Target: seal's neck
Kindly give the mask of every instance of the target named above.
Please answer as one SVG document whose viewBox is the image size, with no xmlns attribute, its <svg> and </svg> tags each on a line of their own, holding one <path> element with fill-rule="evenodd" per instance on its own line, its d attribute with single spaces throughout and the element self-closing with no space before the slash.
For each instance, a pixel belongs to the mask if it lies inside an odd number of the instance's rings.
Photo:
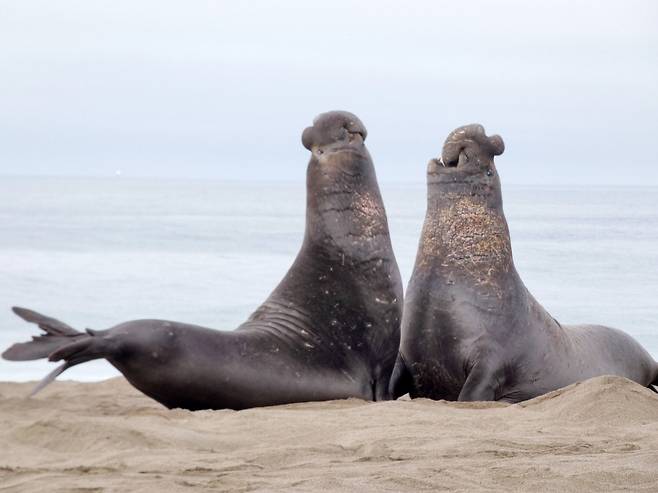
<svg viewBox="0 0 658 493">
<path fill-rule="evenodd" d="M 499 181 L 487 185 L 464 182 L 428 183 L 428 207 L 420 243 L 419 261 L 436 268 L 449 277 L 469 279 L 479 285 L 491 284 L 501 274 L 513 270 L 512 252 L 508 228 L 503 212 Z"/>
<path fill-rule="evenodd" d="M 385 237 L 388 243 L 388 228 L 386 216 L 373 165 L 369 155 L 346 152 L 336 154 L 324 161 L 312 158 L 307 171 L 307 201 L 305 242 L 312 244 L 335 254 L 361 257 L 371 255 L 376 249 L 372 242 L 379 242 L 381 237 Z"/>
</svg>

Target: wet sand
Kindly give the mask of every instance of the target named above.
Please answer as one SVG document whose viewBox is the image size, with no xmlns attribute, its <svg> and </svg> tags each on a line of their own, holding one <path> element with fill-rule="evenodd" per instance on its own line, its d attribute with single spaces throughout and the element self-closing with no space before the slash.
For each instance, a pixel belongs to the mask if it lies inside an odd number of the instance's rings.
<svg viewBox="0 0 658 493">
<path fill-rule="evenodd" d="M 200 411 L 168 410 L 137 392 L 120 378 L 97 383 L 57 382 L 34 398 L 26 399 L 32 383 L 0 382 L 0 492 L 40 491 L 57 492 L 274 491 L 535 491 L 577 492 L 588 491 L 658 491 L 658 395 L 623 378 L 601 377 L 562 389 L 516 406 L 496 403 L 463 404 L 420 400 L 371 403 L 355 400 L 307 403 L 239 411 Z"/>
</svg>

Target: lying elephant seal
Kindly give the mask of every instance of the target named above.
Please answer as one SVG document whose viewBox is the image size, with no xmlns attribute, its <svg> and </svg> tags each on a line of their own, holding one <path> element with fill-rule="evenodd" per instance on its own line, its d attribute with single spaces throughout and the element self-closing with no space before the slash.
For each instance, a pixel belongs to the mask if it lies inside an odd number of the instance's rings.
<svg viewBox="0 0 658 493">
<path fill-rule="evenodd" d="M 485 400 L 519 402 L 588 378 L 606 374 L 622 376 L 646 386 L 657 384 L 658 366 L 649 354 L 632 338 L 619 330 L 595 325 L 563 326 L 550 316 L 526 289 L 514 266 L 508 228 L 503 212 L 500 181 L 492 158 L 503 153 L 504 145 L 500 136 L 486 137 L 482 125 L 468 125 L 452 132 L 446 140 L 440 160 L 432 159 L 428 167 L 428 206 L 415 266 L 406 294 L 401 334 L 401 351 L 391 386 L 396 397 L 409 391 L 412 397 L 466 401 Z"/>
<path fill-rule="evenodd" d="M 303 133 L 303 145 L 312 152 L 307 172 L 307 201 L 305 237 L 299 254 L 285 277 L 266 301 L 235 331 L 224 332 L 182 323 L 157 320 L 140 320 L 123 323 L 107 330 L 80 332 L 59 321 L 22 308 L 14 308 L 15 314 L 37 325 L 47 333 L 30 342 L 12 345 L 2 356 L 10 361 L 46 358 L 65 362 L 43 380 L 36 390 L 42 388 L 67 368 L 93 359 L 104 358 L 119 370 L 134 387 L 170 408 L 205 409 L 238 409 L 295 402 L 355 397 L 369 400 L 387 398 L 389 380 L 398 353 L 402 295 L 401 279 L 391 245 L 385 212 L 371 159 L 364 144 L 366 129 L 356 116 L 346 112 L 322 113 Z"/>
</svg>

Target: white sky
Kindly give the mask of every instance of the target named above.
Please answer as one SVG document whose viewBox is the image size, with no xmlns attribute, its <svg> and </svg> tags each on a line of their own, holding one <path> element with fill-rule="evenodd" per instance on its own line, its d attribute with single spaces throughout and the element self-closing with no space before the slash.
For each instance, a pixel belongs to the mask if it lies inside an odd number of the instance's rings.
<svg viewBox="0 0 658 493">
<path fill-rule="evenodd" d="M 437 155 L 449 130 L 474 121 L 503 136 L 508 151 L 496 161 L 506 183 L 561 184 L 658 184 L 658 2 L 652 1 L 337 1 L 326 2 L 302 1 L 190 1 L 0 0 L 0 174 L 96 175 L 111 176 L 120 168 L 124 176 L 209 177 L 220 179 L 303 180 L 308 153 L 300 144 L 300 134 L 318 112 L 341 108 L 358 114 L 369 130 L 368 144 L 382 182 L 423 181 L 427 159 Z"/>
</svg>

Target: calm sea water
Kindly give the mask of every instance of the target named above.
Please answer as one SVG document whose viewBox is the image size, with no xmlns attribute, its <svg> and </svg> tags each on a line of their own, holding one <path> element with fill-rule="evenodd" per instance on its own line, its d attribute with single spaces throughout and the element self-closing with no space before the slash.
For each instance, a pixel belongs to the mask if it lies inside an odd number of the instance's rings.
<svg viewBox="0 0 658 493">
<path fill-rule="evenodd" d="M 77 328 L 105 328 L 122 321 L 139 318 L 164 318 L 230 330 L 243 321 L 265 298 L 288 269 L 302 241 L 306 190 L 303 184 L 261 184 L 123 179 L 60 179 L 4 177 L 0 179 L 0 349 L 37 334 L 36 327 L 23 322 L 9 311 L 11 305 L 27 306 L 60 319 Z M 658 359 L 658 188 L 545 188 L 504 186 L 505 212 L 509 223 L 517 268 L 532 293 L 558 320 L 567 323 L 594 322 L 619 327 L 633 335 Z M 382 185 L 395 251 L 405 283 L 412 269 L 425 207 L 425 185 Z M 53 367 L 48 362 L 0 362 L 0 380 L 39 379 Z M 89 381 L 118 374 L 108 363 L 91 362 L 68 371 L 63 377 Z"/>
</svg>

